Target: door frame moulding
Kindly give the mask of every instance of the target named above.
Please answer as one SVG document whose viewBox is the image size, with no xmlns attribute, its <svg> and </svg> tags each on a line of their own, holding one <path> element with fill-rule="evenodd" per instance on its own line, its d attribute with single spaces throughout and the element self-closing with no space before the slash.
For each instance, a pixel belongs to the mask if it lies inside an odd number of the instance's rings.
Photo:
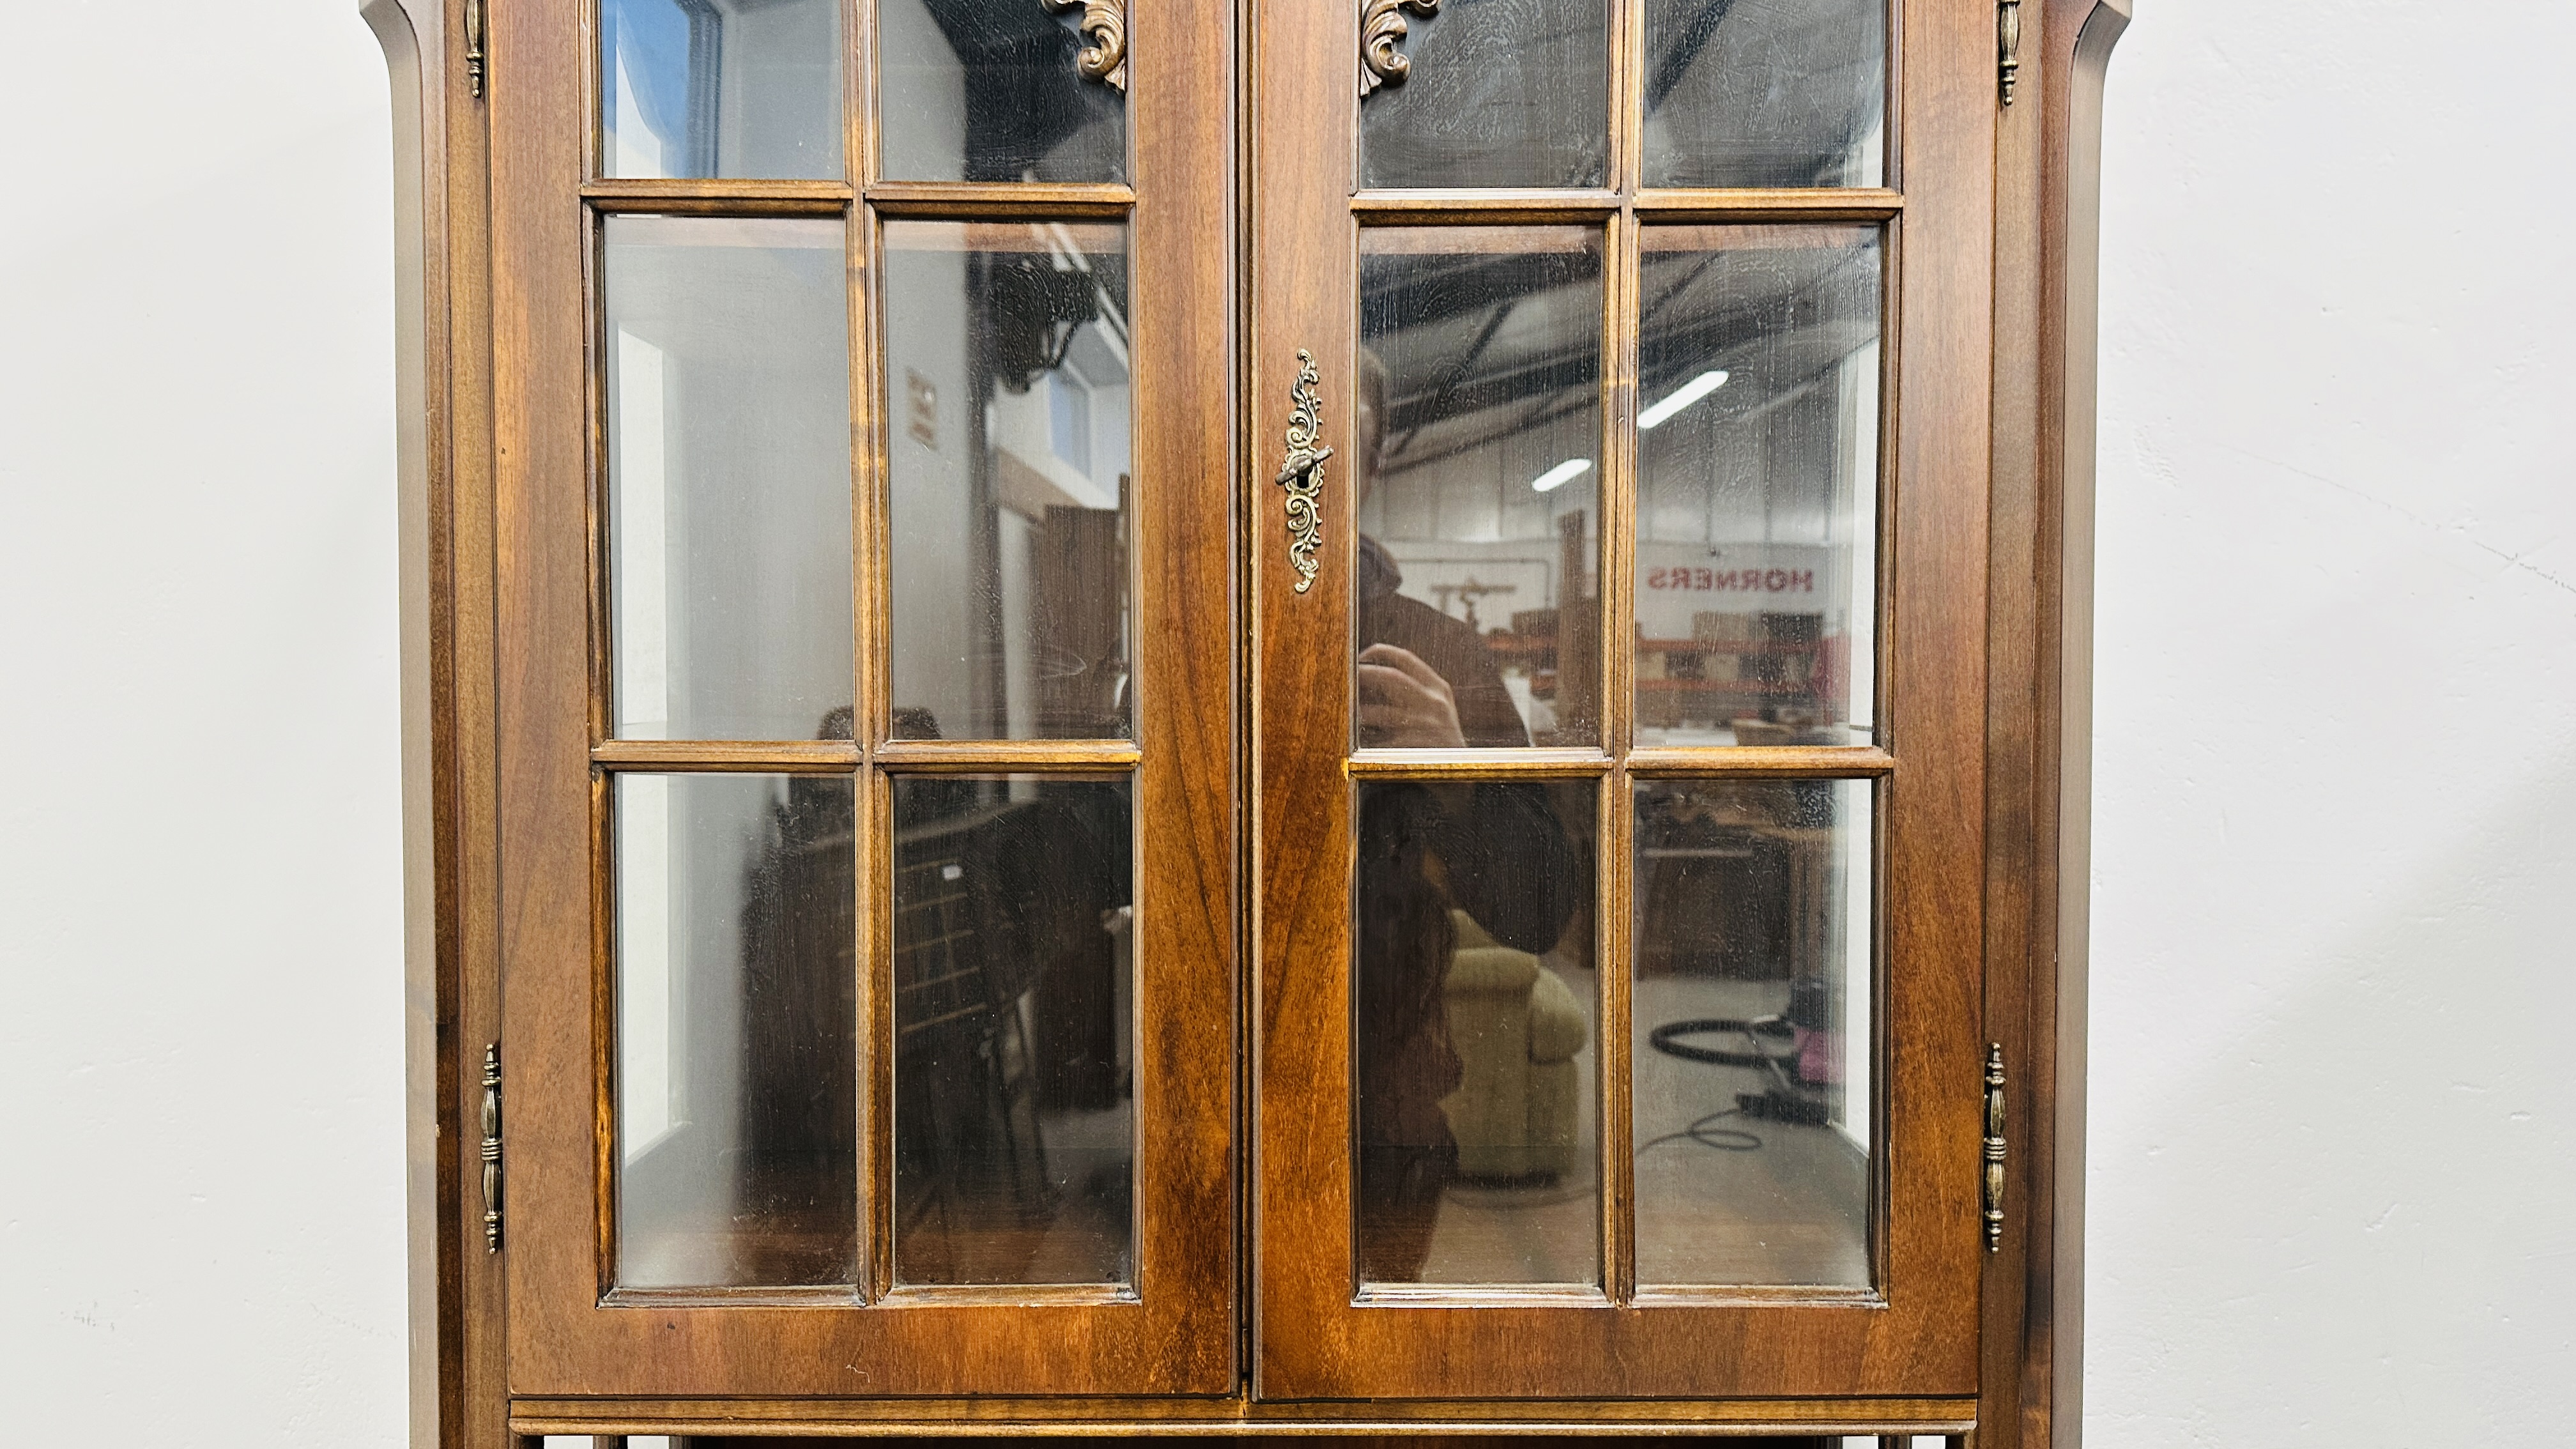
<svg viewBox="0 0 2576 1449">
<path fill-rule="evenodd" d="M 1280 1404 L 1245 1399 L 976 1401 L 513 1401 L 504 1374 L 500 1256 L 486 1251 L 472 1150 L 483 1047 L 500 1038 L 494 676 L 493 394 L 487 109 L 508 81 L 506 55 L 485 60 L 479 92 L 466 58 L 485 0 L 359 0 L 389 64 L 393 121 L 400 622 L 402 656 L 410 1441 L 418 1449 L 517 1449 L 521 1435 L 739 1431 L 774 1433 L 1026 1432 L 1050 1423 L 1078 1433 L 1836 1433 L 1973 1434 L 1982 1449 L 2068 1449 L 2079 1442 L 2096 284 L 2102 84 L 2133 0 L 2039 0 L 2022 6 L 2018 87 L 1998 119 L 1995 358 L 1988 724 L 1986 1026 L 2012 1066 L 2007 1230 L 1983 1280 L 1981 1396 L 1975 1400 L 1896 1401 Z M 1239 435 L 1264 436 L 1259 415 Z"/>
</svg>

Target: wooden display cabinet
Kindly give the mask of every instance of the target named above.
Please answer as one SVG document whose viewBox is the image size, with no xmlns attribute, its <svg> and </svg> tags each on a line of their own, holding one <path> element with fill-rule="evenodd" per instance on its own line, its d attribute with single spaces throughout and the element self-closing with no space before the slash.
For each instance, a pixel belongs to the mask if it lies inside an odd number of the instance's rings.
<svg viewBox="0 0 2576 1449">
<path fill-rule="evenodd" d="M 917 1435 L 1707 1435 L 1811 1443 L 2073 1444 L 2078 1433 L 2095 182 L 2100 83 L 2125 0 L 1832 0 L 1759 8 L 1646 0 L 367 0 L 394 73 L 400 230 L 415 1443 L 461 1449 L 660 1434 L 705 1444 Z"/>
</svg>

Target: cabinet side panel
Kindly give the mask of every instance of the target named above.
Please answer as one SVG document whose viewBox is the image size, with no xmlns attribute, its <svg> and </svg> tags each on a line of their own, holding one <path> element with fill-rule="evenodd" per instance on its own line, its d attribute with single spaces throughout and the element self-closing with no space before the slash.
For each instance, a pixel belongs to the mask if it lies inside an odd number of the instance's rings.
<svg viewBox="0 0 2576 1449">
<path fill-rule="evenodd" d="M 2035 944 L 2051 951 L 2052 1036 L 2055 1056 L 2049 1176 L 2041 1185 L 2050 1193 L 2044 1306 L 2034 1315 L 2029 1353 L 2047 1357 L 2046 1380 L 2029 1386 L 2046 1404 L 2045 1433 L 2029 1440 L 2068 1449 L 2081 1443 L 2083 1205 L 2088 956 L 2096 380 L 2098 368 L 2098 245 L 2102 95 L 2109 55 L 2131 19 L 2126 0 L 2067 0 L 2050 8 L 2050 69 L 2065 79 L 2050 89 L 2047 163 L 2048 295 L 2044 353 L 2055 369 L 2044 385 L 2042 468 L 2056 472 L 2043 491 L 2057 501 L 2057 524 L 2049 541 L 2058 553 L 2046 593 L 2053 605 L 2042 675 L 2044 727 L 2051 730 L 2054 830 L 2042 834 L 2049 891 L 2040 904 L 2054 908 L 2053 933 Z"/>
<path fill-rule="evenodd" d="M 404 899 L 406 1216 L 410 1443 L 418 1449 L 442 1449 L 455 1441 L 463 1306 L 456 1234 L 442 1231 L 458 1191 L 452 1037 L 454 986 L 453 871 L 448 867 L 454 802 L 452 676 L 442 648 L 448 640 L 445 422 L 447 401 L 443 313 L 443 148 L 438 145 L 442 108 L 436 91 L 438 15 L 415 17 L 400 0 L 364 0 L 360 15 L 378 39 L 388 67 L 393 136 L 398 565 Z"/>
</svg>

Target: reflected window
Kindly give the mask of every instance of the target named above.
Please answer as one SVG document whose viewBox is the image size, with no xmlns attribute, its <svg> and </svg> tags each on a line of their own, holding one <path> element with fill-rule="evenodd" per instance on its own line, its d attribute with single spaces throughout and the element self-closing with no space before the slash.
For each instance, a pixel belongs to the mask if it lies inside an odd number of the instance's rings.
<svg viewBox="0 0 2576 1449">
<path fill-rule="evenodd" d="M 1634 666 L 1636 741 L 1646 745 L 1870 744 L 1874 717 L 1881 293 L 1878 235 L 1873 227 L 1648 227 L 1643 236 Z"/>
<path fill-rule="evenodd" d="M 1130 738 L 1128 534 L 1131 405 L 1125 227 L 1109 222 L 896 222 L 885 227 L 888 376 L 905 388 L 906 425 L 890 438 L 893 707 L 898 738 Z"/>
<path fill-rule="evenodd" d="M 1868 1230 L 1874 1113 L 1872 785 L 1859 779 L 1778 781 L 1653 781 L 1636 784 L 1631 1065 L 1637 1276 L 1642 1286 L 1805 1285 L 1860 1287 L 1872 1283 Z"/>
<path fill-rule="evenodd" d="M 1601 279 L 1599 234 L 1582 228 L 1370 228 L 1362 234 L 1358 423 L 1357 738 L 1362 747 L 1414 748 L 1593 744 L 1599 739 L 1597 589 Z"/>
<path fill-rule="evenodd" d="M 1092 42 L 1080 31 L 1081 6 L 1057 12 L 1043 0 L 877 0 L 881 69 L 881 164 L 886 177 L 895 180 L 1109 182 L 1125 179 L 1126 124 L 1122 89 L 1078 73 L 1078 57 Z"/>
<path fill-rule="evenodd" d="M 1448 0 L 1436 7 L 1408 7 L 1383 17 L 1405 28 L 1396 50 L 1406 58 L 1400 76 L 1365 67 L 1360 115 L 1362 185 L 1369 187 L 1585 187 L 1605 185 L 1608 129 L 1609 7 L 1601 0 Z"/>
<path fill-rule="evenodd" d="M 836 0 L 601 0 L 600 21 L 601 170 L 612 177 L 675 178 L 836 178 L 843 175 L 840 13 Z"/>
<path fill-rule="evenodd" d="M 1020 777 L 903 777 L 894 782 L 895 1274 L 905 1284 L 1121 1284 L 1133 1281 L 1132 808 L 1128 782 Z"/>
<path fill-rule="evenodd" d="M 631 1288 L 852 1284 L 858 1249 L 854 790 L 850 778 L 748 774 L 615 776 L 616 929 L 617 1282 Z"/>
<path fill-rule="evenodd" d="M 1599 1284 L 1598 1112 L 1591 1058 L 1598 987 L 1593 950 L 1591 868 L 1598 787 L 1591 782 L 1441 784 L 1379 780 L 1360 788 L 1355 974 L 1358 1273 L 1365 1284 Z"/>
<path fill-rule="evenodd" d="M 742 739 L 849 738 L 852 694 L 849 374 L 844 233 L 840 220 L 611 216 L 603 227 L 614 723 L 619 738 Z"/>
<path fill-rule="evenodd" d="M 1887 0 L 1776 0 L 1753 5 L 1730 0 L 1645 0 L 1644 184 L 1657 187 L 1873 187 L 1885 184 L 1884 116 L 1887 85 Z"/>
</svg>

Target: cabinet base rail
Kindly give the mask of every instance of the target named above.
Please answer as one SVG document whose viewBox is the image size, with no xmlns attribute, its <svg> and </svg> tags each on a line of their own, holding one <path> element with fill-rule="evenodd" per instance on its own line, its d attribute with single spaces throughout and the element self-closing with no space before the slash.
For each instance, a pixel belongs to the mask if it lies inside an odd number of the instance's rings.
<svg viewBox="0 0 2576 1449">
<path fill-rule="evenodd" d="M 509 1430 L 521 1436 L 687 1436 L 694 1439 L 947 1437 L 1280 1436 L 1704 1436 L 1736 1439 L 1941 1438 L 1964 1446 L 1976 1427 L 1974 1398 L 1827 1400 L 1452 1402 L 1274 1402 L 1237 1398 L 1018 1400 L 678 1400 L 523 1398 L 513 1400 Z"/>
</svg>

